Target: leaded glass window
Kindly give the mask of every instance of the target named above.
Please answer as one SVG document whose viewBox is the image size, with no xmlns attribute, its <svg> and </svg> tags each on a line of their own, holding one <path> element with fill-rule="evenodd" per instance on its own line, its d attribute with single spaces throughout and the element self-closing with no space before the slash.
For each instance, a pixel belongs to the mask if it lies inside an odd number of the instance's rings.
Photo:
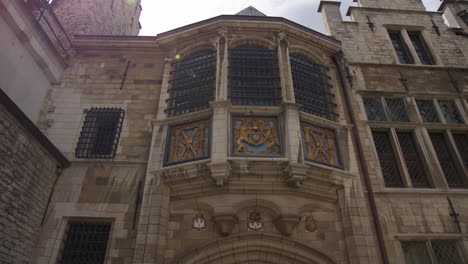
<svg viewBox="0 0 468 264">
<path fill-rule="evenodd" d="M 460 153 L 464 163 L 465 169 L 467 169 L 468 171 L 468 134 L 453 134 L 453 137 L 456 145 Z"/>
<path fill-rule="evenodd" d="M 401 243 L 405 259 L 406 264 L 426 264 L 431 263 L 431 260 L 429 256 L 429 252 L 427 250 L 426 243 L 424 242 L 403 242 Z"/>
<path fill-rule="evenodd" d="M 413 137 L 412 133 L 406 132 L 398 132 L 397 134 L 400 145 L 408 172 L 412 183 L 413 187 L 430 187 L 428 179 L 422 164 L 421 157 L 417 149 L 415 141 Z"/>
<path fill-rule="evenodd" d="M 331 111 L 336 105 L 332 102 L 334 95 L 328 92 L 331 85 L 327 82 L 330 78 L 327 74 L 327 68 L 322 65 L 318 64 L 302 55 L 298 54 L 291 54 L 290 59 L 296 104 L 297 103 L 301 105 L 301 111 L 324 118 L 333 119 L 337 114 Z"/>
<path fill-rule="evenodd" d="M 391 187 L 402 187 L 403 183 L 396 160 L 395 153 L 394 149 L 393 149 L 389 135 L 387 132 L 373 132 L 373 137 L 378 156 L 379 161 L 382 172 L 386 186 Z"/>
<path fill-rule="evenodd" d="M 416 101 L 418 108 L 423 120 L 423 122 L 428 123 L 440 123 L 440 119 L 438 115 L 434 104 L 432 100 L 416 100 Z"/>
<path fill-rule="evenodd" d="M 463 261 L 461 256 L 457 248 L 456 241 L 444 240 L 438 240 L 434 241 L 431 241 L 432 247 L 437 264 L 463 264 Z"/>
<path fill-rule="evenodd" d="M 165 111 L 172 116 L 180 115 L 209 108 L 209 102 L 214 99 L 214 95 L 216 71 L 216 51 L 202 51 L 197 53 L 176 61 L 173 63 L 174 71 L 170 73 L 172 74 L 170 82 L 171 86 L 169 90 L 169 99 L 167 99 L 168 107 Z"/>
<path fill-rule="evenodd" d="M 386 98 L 386 102 L 388 110 L 390 116 L 392 121 L 407 122 L 409 122 L 409 119 L 406 106 L 403 100 L 404 99 L 394 99 Z"/>
<path fill-rule="evenodd" d="M 373 121 L 387 121 L 387 119 L 383 105 L 381 99 L 378 97 L 366 97 L 368 98 L 363 98 L 363 100 L 368 120 Z"/>
<path fill-rule="evenodd" d="M 408 32 L 409 37 L 416 52 L 422 64 L 429 65 L 433 65 L 434 61 L 429 51 L 429 49 L 427 45 L 424 41 L 420 32 Z"/>
<path fill-rule="evenodd" d="M 443 134 L 437 133 L 431 133 L 430 137 L 435 151 L 449 187 L 464 187 L 464 182 L 463 178 L 461 174 L 457 169 L 456 165 L 454 161 L 454 158 L 450 151 L 446 140 L 445 139 Z"/>
<path fill-rule="evenodd" d="M 459 124 L 463 123 L 463 120 L 454 101 L 439 101 L 439 105 L 447 122 L 448 123 L 452 123 Z"/>
<path fill-rule="evenodd" d="M 281 104 L 281 90 L 278 63 L 276 51 L 253 45 L 245 45 L 237 48 L 230 49 L 229 59 L 230 61 L 229 76 L 230 94 L 231 102 L 235 105 L 252 105 L 275 106 Z"/>
<path fill-rule="evenodd" d="M 91 264 L 100 264 L 104 263 L 107 249 L 107 245 L 111 228 L 111 224 L 107 222 L 70 222 L 68 228 L 61 258 L 59 263 L 64 264 L 80 264 L 84 263 Z"/>
<path fill-rule="evenodd" d="M 398 32 L 389 32 L 389 34 L 391 41 L 396 53 L 400 63 L 405 64 L 410 64 L 414 63 L 413 59 L 410 54 L 408 48 L 404 42 L 400 33 Z"/>
<path fill-rule="evenodd" d="M 125 112 L 123 109 L 117 108 L 92 108 L 87 111 L 84 123 L 82 128 L 77 146 L 75 152 L 75 157 L 80 158 L 100 158 L 105 159 L 114 158 L 118 144 L 122 127 Z"/>
</svg>

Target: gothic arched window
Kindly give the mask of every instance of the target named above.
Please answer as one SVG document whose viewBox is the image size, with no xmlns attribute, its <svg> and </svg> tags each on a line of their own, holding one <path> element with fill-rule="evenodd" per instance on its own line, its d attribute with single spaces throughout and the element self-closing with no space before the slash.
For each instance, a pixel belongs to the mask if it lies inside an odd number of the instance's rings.
<svg viewBox="0 0 468 264">
<path fill-rule="evenodd" d="M 169 90 L 168 109 L 165 110 L 172 116 L 180 115 L 209 108 L 209 102 L 214 99 L 214 94 L 216 74 L 216 51 L 207 51 L 205 50 L 175 61 L 173 65 L 174 71 L 171 72 L 172 78 L 170 82 L 171 86 Z"/>
<path fill-rule="evenodd" d="M 334 95 L 329 92 L 331 86 L 327 81 L 331 78 L 326 75 L 328 69 L 324 66 L 317 63 L 300 54 L 290 54 L 290 61 L 293 80 L 295 99 L 298 104 L 302 105 L 301 111 L 324 118 L 333 120 L 338 115 L 330 110 L 336 106 L 333 102 Z"/>
<path fill-rule="evenodd" d="M 260 46 L 252 45 L 244 45 L 239 47 L 231 49 L 229 56 L 230 60 L 229 81 L 231 102 L 235 105 L 262 105 L 266 106 L 279 105 L 281 102 L 281 94 L 280 81 L 277 57 L 275 51 Z"/>
</svg>

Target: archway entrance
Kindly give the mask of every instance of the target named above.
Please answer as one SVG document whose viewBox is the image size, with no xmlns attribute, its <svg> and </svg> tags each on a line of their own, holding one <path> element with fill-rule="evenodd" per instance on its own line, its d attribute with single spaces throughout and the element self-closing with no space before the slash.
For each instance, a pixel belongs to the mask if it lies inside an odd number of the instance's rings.
<svg viewBox="0 0 468 264">
<path fill-rule="evenodd" d="M 333 264 L 337 263 L 331 257 L 320 251 L 297 241 L 280 236 L 271 234 L 259 233 L 251 233 L 232 236 L 225 238 L 221 238 L 209 241 L 190 249 L 174 260 L 173 264 L 269 264 Z"/>
</svg>

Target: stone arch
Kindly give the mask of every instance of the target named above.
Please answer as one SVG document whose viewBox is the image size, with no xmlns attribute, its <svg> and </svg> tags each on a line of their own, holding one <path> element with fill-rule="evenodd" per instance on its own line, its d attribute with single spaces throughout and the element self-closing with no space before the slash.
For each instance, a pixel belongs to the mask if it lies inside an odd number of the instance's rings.
<svg viewBox="0 0 468 264">
<path fill-rule="evenodd" d="M 298 54 L 302 55 L 318 64 L 324 65 L 325 66 L 330 67 L 329 62 L 325 61 L 324 55 L 318 54 L 321 51 L 314 49 L 309 48 L 301 45 L 290 45 L 289 48 L 289 54 Z"/>
<path fill-rule="evenodd" d="M 177 52 L 177 55 L 179 55 L 182 57 L 189 56 L 198 52 L 205 51 L 215 51 L 218 49 L 217 48 L 214 42 L 204 41 L 200 42 L 198 42 L 194 44 L 188 46 L 182 49 Z"/>
<path fill-rule="evenodd" d="M 290 263 L 301 264 L 333 264 L 337 263 L 333 258 L 320 250 L 316 249 L 298 241 L 273 234 L 263 233 L 245 233 L 224 238 L 219 238 L 211 240 L 195 246 L 183 253 L 172 262 L 174 264 L 213 264 L 217 263 L 232 264 L 286 264 Z"/>
<path fill-rule="evenodd" d="M 277 45 L 276 42 L 260 37 L 249 37 L 247 38 L 242 38 L 231 40 L 229 44 L 229 48 L 236 48 L 245 45 L 254 45 L 273 50 L 276 49 Z"/>
</svg>

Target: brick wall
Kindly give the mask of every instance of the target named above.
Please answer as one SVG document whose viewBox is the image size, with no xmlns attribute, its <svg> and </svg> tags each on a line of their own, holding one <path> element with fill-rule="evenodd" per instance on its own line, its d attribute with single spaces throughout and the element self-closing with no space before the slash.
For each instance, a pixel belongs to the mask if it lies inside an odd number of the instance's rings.
<svg viewBox="0 0 468 264">
<path fill-rule="evenodd" d="M 46 209 L 47 202 L 56 176 L 56 161 L 37 141 L 26 129 L 22 127 L 19 123 L 1 103 L 0 106 L 0 212 L 0 263 L 30 263 L 32 259 L 32 253 L 41 228 L 41 221 Z"/>
<path fill-rule="evenodd" d="M 70 36 L 77 35 L 138 35 L 140 28 L 139 19 L 141 8 L 139 0 L 132 1 L 120 0 L 82 0 L 78 1 L 62 0 L 56 0 L 53 5 L 53 9 L 67 32 Z"/>
</svg>

